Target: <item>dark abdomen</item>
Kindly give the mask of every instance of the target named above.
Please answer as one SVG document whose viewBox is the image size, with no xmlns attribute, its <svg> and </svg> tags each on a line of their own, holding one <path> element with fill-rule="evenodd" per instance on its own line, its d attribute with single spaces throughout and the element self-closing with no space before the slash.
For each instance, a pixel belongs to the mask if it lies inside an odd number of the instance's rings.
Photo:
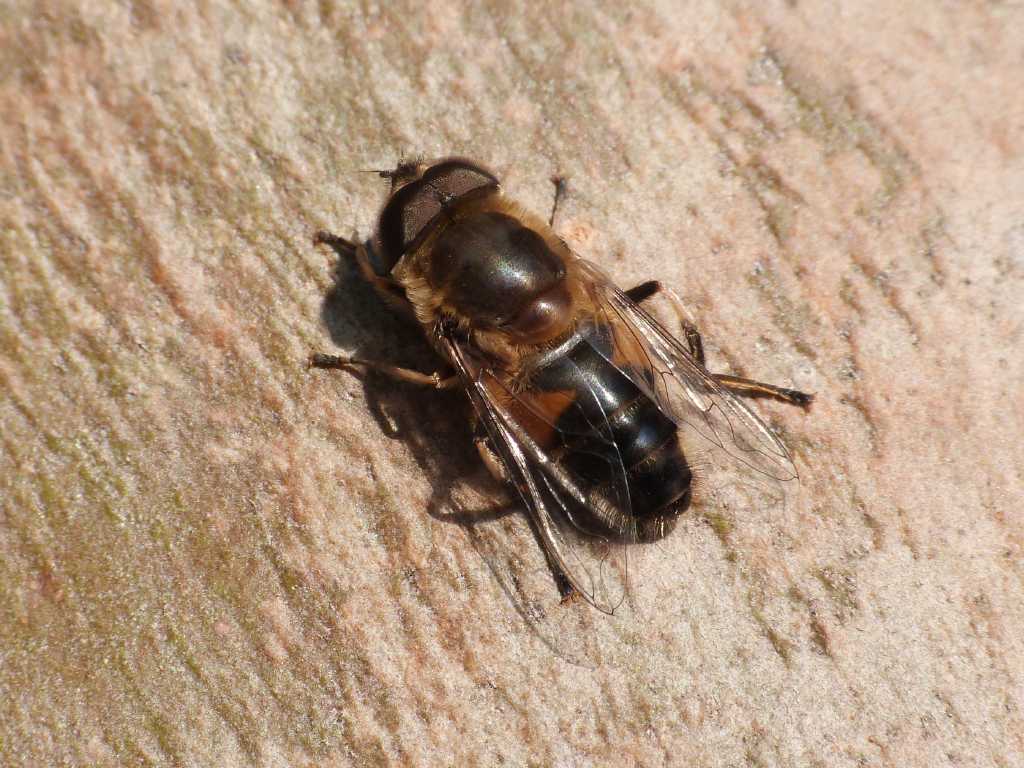
<svg viewBox="0 0 1024 768">
<path fill-rule="evenodd" d="M 680 446 L 675 423 L 629 377 L 651 381 L 652 372 L 642 362 L 612 361 L 611 329 L 598 325 L 582 330 L 572 348 L 542 364 L 530 378 L 530 389 L 540 399 L 558 392 L 564 395 L 559 413 L 549 413 L 555 428 L 536 436 L 554 459 L 580 479 L 583 491 L 612 503 L 603 519 L 592 521 L 607 532 L 620 535 L 636 529 L 641 538 L 658 538 L 664 531 L 663 523 L 679 514 L 689 503 L 691 472 Z"/>
</svg>

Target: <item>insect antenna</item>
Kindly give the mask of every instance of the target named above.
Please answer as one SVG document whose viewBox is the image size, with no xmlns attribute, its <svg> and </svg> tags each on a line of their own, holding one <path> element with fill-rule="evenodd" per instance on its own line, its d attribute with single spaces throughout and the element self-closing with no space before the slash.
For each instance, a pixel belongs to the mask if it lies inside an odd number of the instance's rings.
<svg viewBox="0 0 1024 768">
<path fill-rule="evenodd" d="M 365 173 L 372 173 L 377 175 L 381 178 L 388 179 L 391 183 L 391 190 L 393 193 L 399 182 L 416 178 L 424 166 L 423 158 L 418 156 L 408 159 L 402 156 L 394 169 L 362 169 L 358 172 Z"/>
</svg>

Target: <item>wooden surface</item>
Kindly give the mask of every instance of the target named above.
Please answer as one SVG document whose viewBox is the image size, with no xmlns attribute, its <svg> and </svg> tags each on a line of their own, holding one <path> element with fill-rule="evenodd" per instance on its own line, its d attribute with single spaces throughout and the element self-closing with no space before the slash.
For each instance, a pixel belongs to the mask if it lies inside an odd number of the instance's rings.
<svg viewBox="0 0 1024 768">
<path fill-rule="evenodd" d="M 5 765 L 365 765 L 1024 766 L 1023 392 L 1024 266 L 1024 10 L 1020 3 L 722 3 L 600 4 L 550 12 L 549 5 L 299 2 L 17 2 L 0 5 L 0 761 Z M 430 370 L 434 362 L 415 329 L 389 315 L 351 267 L 311 241 L 317 228 L 368 234 L 387 186 L 370 172 L 413 154 L 466 154 L 497 169 L 509 194 L 546 213 L 556 171 L 572 180 L 557 230 L 624 285 L 657 276 L 681 292 L 703 328 L 712 366 L 818 392 L 812 412 L 759 405 L 795 452 L 803 481 L 797 499 L 779 516 L 696 508 L 665 543 L 639 553 L 643 614 L 607 618 L 580 604 L 561 607 L 523 517 L 484 515 L 476 527 L 452 522 L 505 499 L 474 456 L 463 397 L 303 367 L 310 350 L 353 351 Z"/>
</svg>

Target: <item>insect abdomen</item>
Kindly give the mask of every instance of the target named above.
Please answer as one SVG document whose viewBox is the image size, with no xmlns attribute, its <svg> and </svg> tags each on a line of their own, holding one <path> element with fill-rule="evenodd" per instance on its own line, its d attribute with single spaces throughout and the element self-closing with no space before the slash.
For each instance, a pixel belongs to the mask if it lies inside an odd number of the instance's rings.
<svg viewBox="0 0 1024 768">
<path fill-rule="evenodd" d="M 646 393 L 642 391 L 620 367 L 610 361 L 610 332 L 596 325 L 582 333 L 578 343 L 564 354 L 543 365 L 530 379 L 535 390 L 567 393 L 568 404 L 557 416 L 548 447 L 562 464 L 599 491 L 624 475 L 629 498 L 626 510 L 635 518 L 645 519 L 666 515 L 673 507 L 680 511 L 688 500 L 691 472 L 679 444 L 676 425 Z M 620 528 L 629 520 L 610 521 Z"/>
</svg>

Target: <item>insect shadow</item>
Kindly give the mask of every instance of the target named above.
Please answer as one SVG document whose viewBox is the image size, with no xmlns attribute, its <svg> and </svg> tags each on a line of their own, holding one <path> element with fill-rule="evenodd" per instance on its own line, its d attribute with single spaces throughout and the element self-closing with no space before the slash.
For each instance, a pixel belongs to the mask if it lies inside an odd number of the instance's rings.
<svg viewBox="0 0 1024 768">
<path fill-rule="evenodd" d="M 431 486 L 431 495 L 425 511 L 436 519 L 466 527 L 495 520 L 518 511 L 519 507 L 510 499 L 504 487 L 487 473 L 474 446 L 469 417 L 471 406 L 461 390 L 441 390 L 396 380 L 380 373 L 352 368 L 340 374 L 357 377 L 361 381 L 368 409 L 384 435 L 405 444 Z M 332 245 L 338 258 L 333 270 L 333 285 L 322 302 L 320 314 L 332 342 L 354 356 L 429 372 L 437 370 L 442 362 L 424 338 L 420 327 L 411 316 L 406 316 L 390 307 L 365 279 L 349 254 Z M 504 501 L 483 509 L 463 509 L 454 498 L 455 488 L 467 482 L 485 495 Z"/>
<path fill-rule="evenodd" d="M 543 613 L 532 594 L 524 593 L 514 568 L 505 563 L 506 547 L 494 539 L 495 529 L 488 524 L 519 513 L 539 547 L 535 525 L 507 489 L 487 472 L 474 446 L 469 417 L 472 407 L 460 390 L 440 390 L 398 381 L 377 372 L 352 370 L 343 374 L 359 377 L 369 411 L 386 437 L 404 442 L 432 488 L 425 511 L 439 521 L 456 524 L 466 531 L 469 541 L 528 628 L 555 655 L 572 664 L 585 667 L 593 666 L 560 648 L 557 638 L 561 633 L 542 626 L 537 617 Z M 440 362 L 413 319 L 387 307 L 347 254 L 332 246 L 338 258 L 333 271 L 333 285 L 323 299 L 320 315 L 332 342 L 356 356 L 433 372 Z M 499 500 L 483 509 L 466 509 L 455 498 L 456 489 L 467 484 L 483 496 Z M 552 586 L 561 586 L 552 572 Z"/>
</svg>

